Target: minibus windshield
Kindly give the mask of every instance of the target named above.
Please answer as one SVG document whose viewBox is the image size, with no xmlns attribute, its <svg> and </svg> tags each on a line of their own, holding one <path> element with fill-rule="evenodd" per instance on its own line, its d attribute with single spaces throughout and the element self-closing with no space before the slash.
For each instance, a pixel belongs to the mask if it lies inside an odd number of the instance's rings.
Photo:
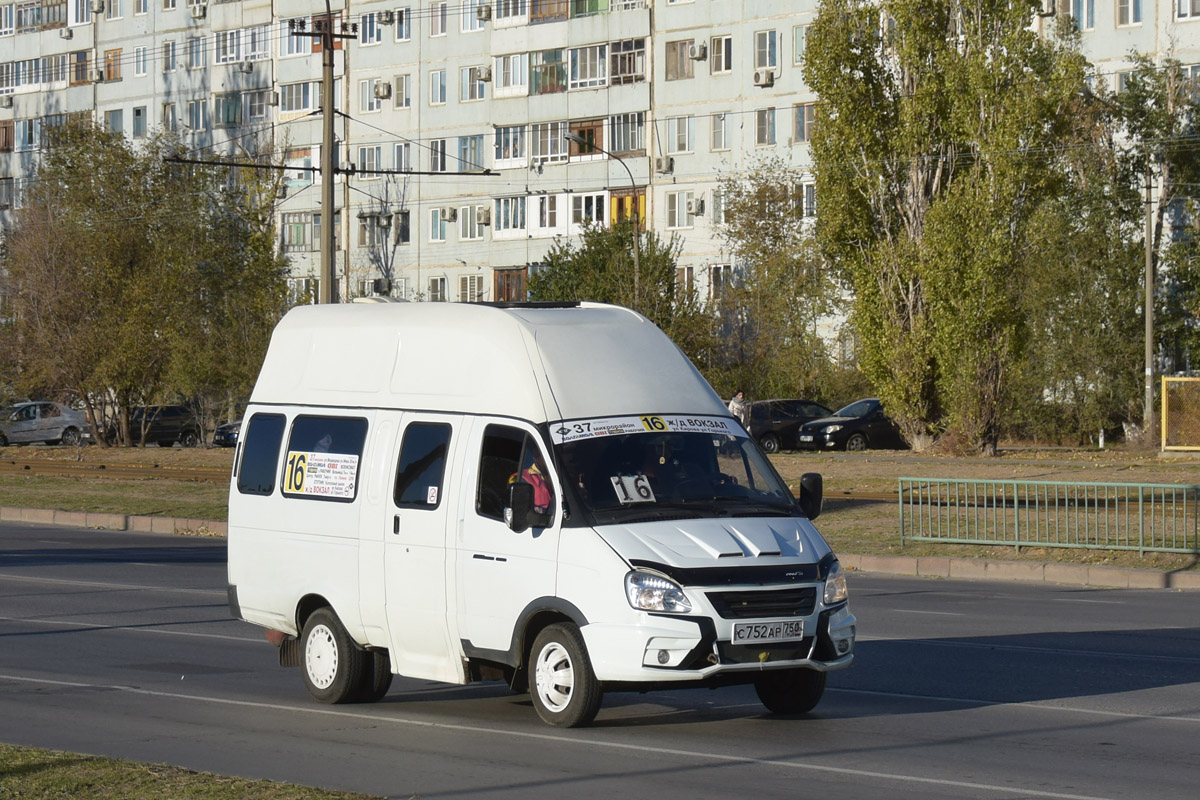
<svg viewBox="0 0 1200 800">
<path fill-rule="evenodd" d="M 577 500 L 598 524 L 663 519 L 739 516 L 792 516 L 798 513 L 793 497 L 761 451 L 732 420 L 716 418 L 645 416 L 550 424 L 562 478 L 574 488 Z"/>
</svg>

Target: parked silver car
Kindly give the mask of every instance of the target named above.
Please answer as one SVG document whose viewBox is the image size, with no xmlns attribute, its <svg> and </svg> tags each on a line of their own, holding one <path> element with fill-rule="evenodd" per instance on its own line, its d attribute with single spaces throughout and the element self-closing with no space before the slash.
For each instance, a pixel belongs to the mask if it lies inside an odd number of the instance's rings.
<svg viewBox="0 0 1200 800">
<path fill-rule="evenodd" d="M 55 402 L 37 401 L 16 404 L 7 409 L 0 418 L 0 446 L 45 442 L 51 444 L 77 445 L 91 438 L 90 428 L 83 413 Z"/>
</svg>

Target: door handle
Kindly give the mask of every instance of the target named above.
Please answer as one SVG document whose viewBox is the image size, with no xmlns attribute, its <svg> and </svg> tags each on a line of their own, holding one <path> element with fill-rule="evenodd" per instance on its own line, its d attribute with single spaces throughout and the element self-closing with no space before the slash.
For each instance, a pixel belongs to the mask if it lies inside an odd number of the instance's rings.
<svg viewBox="0 0 1200 800">
<path fill-rule="evenodd" d="M 398 514 L 394 515 L 393 524 L 393 534 L 398 534 L 400 531 L 400 518 Z"/>
</svg>

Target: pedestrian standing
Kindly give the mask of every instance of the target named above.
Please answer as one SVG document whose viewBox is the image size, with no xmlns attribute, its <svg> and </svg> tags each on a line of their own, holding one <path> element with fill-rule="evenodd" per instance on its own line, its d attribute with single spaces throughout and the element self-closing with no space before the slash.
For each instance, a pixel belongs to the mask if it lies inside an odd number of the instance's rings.
<svg viewBox="0 0 1200 800">
<path fill-rule="evenodd" d="M 749 403 L 745 400 L 743 390 L 738 389 L 728 404 L 728 408 L 731 414 L 748 430 L 750 421 L 750 408 Z"/>
</svg>

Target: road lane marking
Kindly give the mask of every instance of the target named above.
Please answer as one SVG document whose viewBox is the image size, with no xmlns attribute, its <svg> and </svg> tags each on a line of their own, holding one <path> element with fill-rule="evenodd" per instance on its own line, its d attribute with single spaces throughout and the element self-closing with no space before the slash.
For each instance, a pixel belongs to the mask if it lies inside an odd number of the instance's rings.
<svg viewBox="0 0 1200 800">
<path fill-rule="evenodd" d="M 903 613 L 918 614 L 951 616 L 967 616 L 963 613 L 919 610 L 895 609 L 890 609 L 896 613 Z"/>
<path fill-rule="evenodd" d="M 216 639 L 260 644 L 266 640 L 259 638 L 251 638 L 217 634 L 165 630 L 134 626 L 106 625 L 84 621 L 59 620 L 19 618 L 0 616 L 0 621 L 20 623 L 26 623 L 34 625 L 49 625 L 70 626 L 78 628 L 76 632 L 105 631 L 113 630 L 155 634 Z M 169 623 L 170 624 L 194 624 L 185 622 Z"/>
<path fill-rule="evenodd" d="M 1111 800 L 1100 796 L 1064 793 L 1016 787 L 831 766 L 813 763 L 724 754 L 591 739 L 573 738 L 546 733 L 507 730 L 474 725 L 428 721 L 361 712 L 351 712 L 331 709 L 229 699 L 143 689 L 129 686 L 85 683 L 0 674 L 0 680 L 73 688 L 119 691 L 144 696 L 265 710 L 271 710 L 367 721 L 376 724 L 432 729 L 553 742 L 578 746 L 688 758 L 704 761 L 769 766 L 800 771 L 817 772 L 863 778 L 994 792 L 1004 796 L 1050 798 L 1057 800 Z"/>
<path fill-rule="evenodd" d="M 16 581 L 87 587 L 143 591 L 158 591 L 162 592 L 200 594 L 211 596 L 227 597 L 227 592 L 202 589 L 138 585 L 74 580 L 24 576 L 0 573 L 0 579 Z"/>
<path fill-rule="evenodd" d="M 950 641 L 934 639 L 919 639 L 901 637 L 870 636 L 861 634 L 855 637 L 857 642 L 898 642 L 924 646 L 937 646 L 1035 653 L 1039 654 L 1113 658 L 1127 658 L 1148 661 L 1157 661 L 1191 663 L 1200 663 L 1200 657 L 1179 656 L 1087 650 L 1079 650 L 1018 645 L 1009 645 L 984 642 Z M 1092 631 L 1083 633 L 1105 634 L 1109 631 Z"/>
<path fill-rule="evenodd" d="M 1094 604 L 1102 604 L 1125 605 L 1125 601 L 1113 600 L 1100 600 L 1073 598 L 1050 598 L 1054 602 L 1068 602 Z"/>
</svg>

